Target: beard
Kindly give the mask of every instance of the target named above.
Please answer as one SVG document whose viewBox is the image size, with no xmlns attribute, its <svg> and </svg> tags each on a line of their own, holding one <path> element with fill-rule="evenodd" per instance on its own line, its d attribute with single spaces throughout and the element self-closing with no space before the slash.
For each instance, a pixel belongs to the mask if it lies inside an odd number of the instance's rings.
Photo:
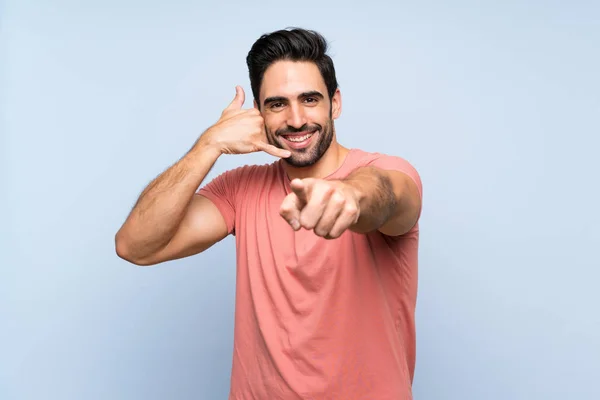
<svg viewBox="0 0 600 400">
<path fill-rule="evenodd" d="M 274 134 L 266 127 L 268 143 L 282 149 L 289 150 L 292 156 L 282 159 L 293 167 L 305 167 L 312 166 L 321 159 L 330 146 L 333 140 L 334 130 L 333 121 L 331 118 L 324 127 L 319 124 L 306 124 L 300 128 L 288 127 L 277 130 Z M 306 132 L 314 132 L 310 146 L 302 149 L 294 149 L 285 147 L 280 136 L 291 133 L 297 133 Z"/>
</svg>

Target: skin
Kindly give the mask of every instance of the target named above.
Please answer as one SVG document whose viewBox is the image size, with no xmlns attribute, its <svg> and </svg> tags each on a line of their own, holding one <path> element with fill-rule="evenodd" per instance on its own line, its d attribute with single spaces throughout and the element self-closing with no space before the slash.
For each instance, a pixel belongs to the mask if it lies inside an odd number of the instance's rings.
<svg viewBox="0 0 600 400">
<path fill-rule="evenodd" d="M 421 201 L 416 186 L 404 173 L 362 167 L 343 181 L 332 181 L 321 179 L 340 167 L 349 150 L 338 143 L 333 122 L 340 116 L 342 109 L 341 93 L 338 88 L 331 100 L 328 99 L 326 85 L 316 65 L 312 63 L 281 61 L 270 66 L 265 73 L 260 92 L 261 103 L 254 106 L 262 110 L 268 142 L 280 148 L 290 150 L 291 155 L 284 164 L 286 172 L 291 179 L 292 193 L 286 197 L 280 208 L 280 213 L 294 230 L 305 229 L 313 230 L 319 236 L 330 239 L 338 238 L 347 228 L 362 234 L 377 229 L 386 234 L 395 236 L 403 234 L 413 226 L 417 219 Z M 303 130 L 310 131 L 315 127 L 321 127 L 313 137 L 309 148 L 299 151 L 287 146 L 281 135 L 293 131 Z"/>
<path fill-rule="evenodd" d="M 225 154 L 245 154 L 260 151 L 285 159 L 284 168 L 291 180 L 292 191 L 281 204 L 280 214 L 294 230 L 307 229 L 324 238 L 335 239 L 347 230 L 362 233 L 378 230 L 386 235 L 395 236 L 405 234 L 416 222 L 420 206 L 420 197 L 415 183 L 403 173 L 370 167 L 358 169 L 344 180 L 327 180 L 323 179 L 342 164 L 349 150 L 338 143 L 333 122 L 340 116 L 342 107 L 341 94 L 338 89 L 330 100 L 325 83 L 316 65 L 308 62 L 279 61 L 270 66 L 264 74 L 259 99 L 255 99 L 254 108 L 243 109 L 245 94 L 241 87 L 236 87 L 236 96 L 224 110 L 218 121 L 204 132 L 190 150 L 178 161 L 155 179 L 145 188 L 131 212 L 115 236 L 116 253 L 122 258 L 138 265 L 151 265 L 200 253 L 227 236 L 227 229 L 224 219 L 211 201 L 195 193 L 220 155 Z M 293 149 L 283 138 L 284 134 L 316 130 L 308 149 Z"/>
<path fill-rule="evenodd" d="M 312 63 L 304 63 L 284 61 L 273 64 L 266 70 L 260 92 L 261 103 L 259 107 L 255 99 L 255 106 L 262 110 L 268 142 L 280 148 L 290 150 L 292 154 L 285 162 L 287 175 L 300 177 L 317 176 L 328 173 L 328 167 L 340 164 L 348 151 L 337 143 L 335 137 L 334 120 L 341 115 L 341 95 L 338 89 L 331 100 L 328 99 L 327 88 L 316 65 Z M 317 130 L 313 137 L 309 149 L 292 149 L 283 138 L 285 134 L 299 131 L 308 132 Z"/>
</svg>

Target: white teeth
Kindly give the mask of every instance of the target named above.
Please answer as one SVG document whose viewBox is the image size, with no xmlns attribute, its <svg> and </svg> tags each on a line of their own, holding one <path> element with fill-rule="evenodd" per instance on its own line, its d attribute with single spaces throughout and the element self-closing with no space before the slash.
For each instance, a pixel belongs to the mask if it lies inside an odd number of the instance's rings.
<svg viewBox="0 0 600 400">
<path fill-rule="evenodd" d="M 306 135 L 298 137 L 287 137 L 287 141 L 288 140 L 292 142 L 301 142 L 308 139 L 309 138 L 314 134 L 311 133 Z"/>
</svg>

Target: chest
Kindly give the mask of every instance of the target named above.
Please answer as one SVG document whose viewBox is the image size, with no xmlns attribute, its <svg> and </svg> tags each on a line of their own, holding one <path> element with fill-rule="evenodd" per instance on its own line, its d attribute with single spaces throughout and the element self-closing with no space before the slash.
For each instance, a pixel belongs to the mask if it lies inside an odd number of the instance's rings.
<svg viewBox="0 0 600 400">
<path fill-rule="evenodd" d="M 312 230 L 304 230 L 294 231 L 284 218 L 279 213 L 281 205 L 288 193 L 284 187 L 271 188 L 267 191 L 253 192 L 246 195 L 243 202 L 236 210 L 236 240 L 240 267 L 245 270 L 240 272 L 258 276 L 267 281 L 298 283 L 308 290 L 317 290 L 329 282 L 339 281 L 345 274 L 352 273 L 359 267 L 357 253 L 365 254 L 369 252 L 367 237 L 347 230 L 341 237 L 331 240 L 317 236 Z"/>
<path fill-rule="evenodd" d="M 311 230 L 302 229 L 295 232 L 288 223 L 280 214 L 280 208 L 285 198 L 288 194 L 283 187 L 275 190 L 271 189 L 268 193 L 260 194 L 248 194 L 236 219 L 237 240 L 249 246 L 261 249 L 263 253 L 268 252 L 280 263 L 282 262 L 286 265 L 323 263 L 331 260 L 340 247 L 347 246 L 350 232 L 335 240 L 328 240 L 318 236 Z"/>
</svg>

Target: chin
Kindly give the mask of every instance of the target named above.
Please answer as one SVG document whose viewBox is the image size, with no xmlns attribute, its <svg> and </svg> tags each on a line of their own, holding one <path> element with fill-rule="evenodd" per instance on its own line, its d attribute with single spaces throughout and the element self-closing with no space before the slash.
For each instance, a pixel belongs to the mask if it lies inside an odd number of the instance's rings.
<svg viewBox="0 0 600 400">
<path fill-rule="evenodd" d="M 334 135 L 332 130 L 329 129 L 324 131 L 316 131 L 307 144 L 298 146 L 288 145 L 289 142 L 283 138 L 277 138 L 269 139 L 269 142 L 277 147 L 287 150 L 291 152 L 291 156 L 283 159 L 288 165 L 299 168 L 313 166 L 324 156 L 331 145 Z"/>
<path fill-rule="evenodd" d="M 315 164 L 322 158 L 324 154 L 319 154 L 319 145 L 312 147 L 298 150 L 289 148 L 287 150 L 291 151 L 291 156 L 284 159 L 289 165 L 296 167 L 307 167 L 311 166 Z"/>
<path fill-rule="evenodd" d="M 298 157 L 293 153 L 292 152 L 292 156 L 283 159 L 285 162 L 294 167 L 307 167 L 311 166 L 315 164 L 319 161 L 320 157 Z"/>
</svg>

